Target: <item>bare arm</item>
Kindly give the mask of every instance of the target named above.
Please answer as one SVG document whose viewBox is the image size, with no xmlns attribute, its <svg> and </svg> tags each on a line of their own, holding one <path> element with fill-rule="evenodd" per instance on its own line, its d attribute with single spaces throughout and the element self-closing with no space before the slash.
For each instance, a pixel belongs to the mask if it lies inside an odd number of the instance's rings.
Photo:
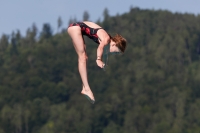
<svg viewBox="0 0 200 133">
<path fill-rule="evenodd" d="M 103 44 L 99 44 L 98 48 L 97 49 L 97 59 L 102 59 L 103 50 L 105 45 Z"/>
<path fill-rule="evenodd" d="M 110 38 L 107 38 L 101 41 L 100 42 L 100 43 L 97 49 L 97 60 L 96 61 L 98 66 L 102 68 L 103 68 L 105 64 L 102 62 L 102 56 L 104 48 L 104 46 L 108 44 L 110 40 L 108 39 Z"/>
</svg>

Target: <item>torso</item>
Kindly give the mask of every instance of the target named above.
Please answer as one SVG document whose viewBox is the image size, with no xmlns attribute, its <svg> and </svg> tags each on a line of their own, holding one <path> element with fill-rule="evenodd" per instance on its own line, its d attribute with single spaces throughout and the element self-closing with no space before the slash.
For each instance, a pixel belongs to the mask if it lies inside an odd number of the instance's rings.
<svg viewBox="0 0 200 133">
<path fill-rule="evenodd" d="M 92 22 L 86 21 L 82 21 L 84 22 L 78 22 L 70 24 L 70 26 L 68 27 L 75 26 L 79 26 L 81 27 L 81 31 L 83 35 L 85 35 L 91 39 L 95 42 L 99 44 L 100 43 L 99 40 L 101 40 L 99 36 L 100 33 L 100 35 L 102 34 L 97 31 L 101 30 L 107 34 L 103 29 L 103 28 L 96 24 Z"/>
</svg>

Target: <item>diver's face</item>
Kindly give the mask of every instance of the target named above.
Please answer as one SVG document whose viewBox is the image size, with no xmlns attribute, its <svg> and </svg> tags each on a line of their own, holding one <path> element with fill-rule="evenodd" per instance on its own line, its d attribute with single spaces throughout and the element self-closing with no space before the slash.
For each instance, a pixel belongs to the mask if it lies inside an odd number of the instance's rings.
<svg viewBox="0 0 200 133">
<path fill-rule="evenodd" d="M 115 42 L 111 40 L 110 45 L 110 54 L 116 54 L 121 53 L 118 47 L 117 47 Z"/>
</svg>

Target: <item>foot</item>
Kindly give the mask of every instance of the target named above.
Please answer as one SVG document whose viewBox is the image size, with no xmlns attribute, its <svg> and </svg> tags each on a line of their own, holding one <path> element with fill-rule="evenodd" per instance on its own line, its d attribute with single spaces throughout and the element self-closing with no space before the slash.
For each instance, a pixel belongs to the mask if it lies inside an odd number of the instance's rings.
<svg viewBox="0 0 200 133">
<path fill-rule="evenodd" d="M 81 90 L 81 94 L 85 95 L 88 100 L 93 104 L 94 104 L 95 100 L 94 96 L 91 90 L 89 89 L 86 90 L 83 86 L 82 92 Z"/>
</svg>

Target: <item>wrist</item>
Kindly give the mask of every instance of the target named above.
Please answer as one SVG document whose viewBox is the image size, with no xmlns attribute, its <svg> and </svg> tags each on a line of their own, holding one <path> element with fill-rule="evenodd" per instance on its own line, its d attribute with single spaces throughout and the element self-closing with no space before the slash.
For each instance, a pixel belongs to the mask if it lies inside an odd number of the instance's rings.
<svg viewBox="0 0 200 133">
<path fill-rule="evenodd" d="M 101 60 L 101 57 L 99 56 L 98 55 L 96 60 Z"/>
</svg>

